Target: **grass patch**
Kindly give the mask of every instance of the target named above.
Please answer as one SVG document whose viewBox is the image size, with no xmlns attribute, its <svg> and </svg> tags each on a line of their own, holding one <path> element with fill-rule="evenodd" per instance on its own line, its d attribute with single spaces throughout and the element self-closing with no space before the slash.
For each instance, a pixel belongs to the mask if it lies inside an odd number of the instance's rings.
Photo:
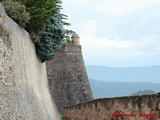
<svg viewBox="0 0 160 120">
<path fill-rule="evenodd" d="M 63 41 L 62 44 L 64 45 L 66 45 L 75 44 L 71 41 Z"/>
</svg>

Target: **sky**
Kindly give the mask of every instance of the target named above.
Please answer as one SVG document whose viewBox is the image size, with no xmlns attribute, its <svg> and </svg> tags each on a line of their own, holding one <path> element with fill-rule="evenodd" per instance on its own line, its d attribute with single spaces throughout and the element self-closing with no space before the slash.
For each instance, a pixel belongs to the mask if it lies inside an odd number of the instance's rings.
<svg viewBox="0 0 160 120">
<path fill-rule="evenodd" d="M 118 67 L 141 66 L 145 66 L 160 65 L 160 0 L 63 0 L 62 8 L 63 7 L 62 13 L 68 15 L 68 19 L 67 22 L 70 22 L 72 25 L 68 28 L 73 30 L 80 35 L 80 44 L 82 45 L 82 49 L 84 61 L 86 65 L 96 65 Z"/>
</svg>

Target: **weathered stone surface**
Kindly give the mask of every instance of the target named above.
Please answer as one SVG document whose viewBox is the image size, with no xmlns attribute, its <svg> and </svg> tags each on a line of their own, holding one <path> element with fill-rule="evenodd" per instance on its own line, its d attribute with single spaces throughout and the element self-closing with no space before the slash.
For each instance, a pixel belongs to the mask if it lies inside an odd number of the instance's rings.
<svg viewBox="0 0 160 120">
<path fill-rule="evenodd" d="M 49 83 L 49 86 L 52 97 L 54 99 L 60 113 L 62 113 L 63 107 L 69 106 L 75 104 L 88 101 L 92 99 L 92 94 L 89 83 L 88 78 L 83 60 L 81 49 L 81 46 L 79 45 L 65 45 L 60 52 L 58 52 L 54 59 L 50 62 L 47 63 L 47 71 Z"/>
<path fill-rule="evenodd" d="M 28 34 L 25 30 L 20 28 L 16 23 L 7 16 L 4 12 L 2 5 L 0 3 L 0 120 L 60 120 L 60 116 L 53 100 L 53 104 L 49 93 L 47 76 L 46 71 L 46 65 L 41 63 L 37 58 L 34 45 L 30 39 Z"/>
<path fill-rule="evenodd" d="M 160 100 L 160 95 L 156 94 L 152 95 L 135 96 L 123 97 L 111 98 L 99 99 L 95 100 L 84 103 L 77 104 L 70 107 L 66 107 L 64 110 L 64 115 L 67 119 L 68 120 L 160 120 L 160 112 L 159 108 Z M 134 117 L 120 117 L 120 118 L 113 116 L 112 118 L 112 114 L 114 113 L 125 114 L 136 114 L 136 116 Z M 156 115 L 156 119 L 155 116 L 147 118 L 143 116 L 138 116 L 142 113 L 143 114 L 152 114 Z"/>
</svg>

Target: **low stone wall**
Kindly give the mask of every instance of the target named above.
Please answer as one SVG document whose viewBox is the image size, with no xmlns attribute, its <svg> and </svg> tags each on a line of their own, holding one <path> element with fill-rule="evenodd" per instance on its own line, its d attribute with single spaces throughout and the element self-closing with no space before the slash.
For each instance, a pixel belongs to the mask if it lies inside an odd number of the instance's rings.
<svg viewBox="0 0 160 120">
<path fill-rule="evenodd" d="M 111 98 L 99 99 L 95 100 L 87 102 L 88 103 L 83 103 L 71 106 L 72 107 L 66 107 L 64 110 L 64 114 L 67 119 L 68 120 L 160 120 L 160 96 L 159 94 L 155 94 L 153 95 L 134 96 L 122 97 Z M 122 117 L 119 116 L 124 116 Z"/>
</svg>

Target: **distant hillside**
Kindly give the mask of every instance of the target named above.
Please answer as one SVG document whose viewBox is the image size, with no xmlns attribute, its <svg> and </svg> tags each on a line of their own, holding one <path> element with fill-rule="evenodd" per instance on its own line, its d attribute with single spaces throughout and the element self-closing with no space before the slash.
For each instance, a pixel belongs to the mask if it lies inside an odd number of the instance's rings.
<svg viewBox="0 0 160 120">
<path fill-rule="evenodd" d="M 110 82 L 150 82 L 154 83 L 155 82 L 159 82 L 160 84 L 160 66 L 143 67 L 125 67 L 127 68 L 119 67 L 111 67 L 95 66 L 87 66 L 87 70 L 89 78 L 92 79 L 105 81 Z"/>
<path fill-rule="evenodd" d="M 152 90 L 156 92 L 160 92 L 160 84 L 150 83 L 138 83 L 122 82 L 106 82 L 94 80 L 90 80 L 90 82 L 91 88 L 95 99 L 96 98 L 103 98 L 108 97 L 125 96 L 129 96 L 136 92 L 140 90 Z"/>
<path fill-rule="evenodd" d="M 152 94 L 156 94 L 156 92 L 152 90 L 140 90 L 132 94 L 133 96 L 140 95 L 145 95 Z"/>
</svg>

